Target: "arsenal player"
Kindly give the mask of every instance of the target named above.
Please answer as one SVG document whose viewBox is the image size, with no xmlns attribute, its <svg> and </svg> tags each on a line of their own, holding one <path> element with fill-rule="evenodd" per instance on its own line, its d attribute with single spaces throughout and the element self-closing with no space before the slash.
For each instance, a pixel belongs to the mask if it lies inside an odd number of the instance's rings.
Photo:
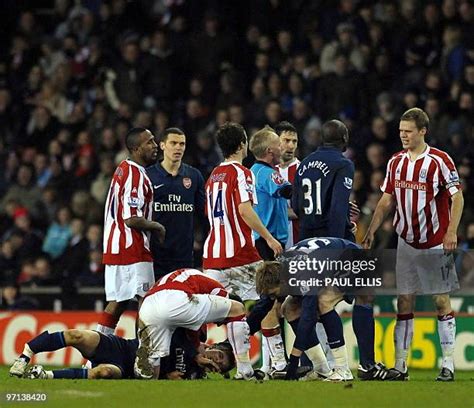
<svg viewBox="0 0 474 408">
<path fill-rule="evenodd" d="M 151 246 L 154 262 L 154 270 L 156 278 L 163 276 L 172 271 L 182 268 L 195 266 L 193 257 L 194 239 L 194 219 L 196 214 L 204 221 L 200 224 L 208 224 L 204 218 L 205 197 L 204 192 L 204 180 L 200 172 L 192 166 L 185 164 L 182 160 L 186 147 L 186 136 L 180 128 L 168 128 L 162 134 L 159 145 L 163 153 L 163 160 L 147 168 L 147 173 L 153 185 L 154 199 L 153 220 L 160 222 L 167 230 L 172 232 L 167 235 L 163 243 L 152 237 Z"/>
<path fill-rule="evenodd" d="M 152 257 L 150 250 L 149 232 L 156 233 L 160 239 L 164 239 L 165 229 L 161 224 L 152 220 L 152 209 L 153 191 L 151 182 L 145 171 L 145 167 L 155 162 L 157 158 L 158 148 L 153 135 L 149 130 L 142 128 L 132 128 L 126 136 L 126 145 L 130 154 L 129 158 L 121 162 L 114 173 L 105 205 L 103 251 L 103 262 L 105 266 L 105 291 L 108 304 L 99 321 L 97 331 L 106 334 L 113 334 L 119 318 L 127 306 L 128 301 L 138 297 L 139 305 L 143 297 L 154 282 Z"/>
<path fill-rule="evenodd" d="M 398 312 L 394 335 L 396 358 L 395 370 L 399 373 L 397 380 L 408 380 L 408 374 L 406 361 L 413 336 L 413 322 L 416 293 L 432 294 L 438 314 L 438 329 L 443 357 L 441 371 L 436 380 L 441 381 L 454 381 L 454 368 L 453 359 L 455 336 L 455 321 L 448 294 L 459 287 L 451 252 L 457 248 L 457 231 L 462 213 L 464 201 L 456 168 L 450 156 L 444 152 L 428 145 L 425 141 L 429 126 L 429 119 L 426 113 L 418 108 L 411 108 L 402 115 L 399 126 L 400 136 L 404 150 L 392 156 L 388 164 L 386 175 L 382 188 L 383 194 L 377 206 L 363 243 L 365 248 L 370 248 L 374 239 L 374 235 L 395 202 L 396 206 L 394 225 L 399 238 L 398 243 L 396 272 L 398 296 Z"/>
</svg>

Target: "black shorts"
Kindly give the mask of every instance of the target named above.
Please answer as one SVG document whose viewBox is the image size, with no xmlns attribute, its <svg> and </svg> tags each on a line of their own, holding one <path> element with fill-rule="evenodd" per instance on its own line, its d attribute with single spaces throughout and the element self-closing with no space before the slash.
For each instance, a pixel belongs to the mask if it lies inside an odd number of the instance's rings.
<svg viewBox="0 0 474 408">
<path fill-rule="evenodd" d="M 115 335 L 105 335 L 99 332 L 100 340 L 94 354 L 90 359 L 93 368 L 101 364 L 109 364 L 117 366 L 122 371 L 122 378 L 134 378 L 134 364 L 138 343 L 138 339 L 124 339 Z"/>
</svg>

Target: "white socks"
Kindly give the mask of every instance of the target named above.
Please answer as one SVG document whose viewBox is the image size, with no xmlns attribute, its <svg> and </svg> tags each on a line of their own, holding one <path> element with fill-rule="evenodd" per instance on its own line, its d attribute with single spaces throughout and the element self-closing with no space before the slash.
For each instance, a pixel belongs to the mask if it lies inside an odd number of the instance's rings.
<svg viewBox="0 0 474 408">
<path fill-rule="evenodd" d="M 306 356 L 308 357 L 313 364 L 313 369 L 318 372 L 323 374 L 325 373 L 329 373 L 330 369 L 328 365 L 327 359 L 321 344 L 319 344 L 305 351 Z"/>
<path fill-rule="evenodd" d="M 334 369 L 338 368 L 346 370 L 349 370 L 347 348 L 345 344 L 344 345 L 336 348 L 331 349 L 334 360 Z"/>
<path fill-rule="evenodd" d="M 31 359 L 34 355 L 35 354 L 31 349 L 27 343 L 26 342 L 22 353 L 22 354 L 26 356 Z"/>
<path fill-rule="evenodd" d="M 236 360 L 237 368 L 238 373 L 245 375 L 253 375 L 253 369 L 251 364 L 249 355 L 250 345 L 249 335 L 250 331 L 249 327 L 246 321 L 233 321 L 226 324 L 228 339 L 233 349 Z"/>
<path fill-rule="evenodd" d="M 280 331 L 279 327 L 269 329 L 262 329 L 262 343 L 263 353 L 268 352 L 270 358 L 271 364 L 271 368 L 278 370 L 281 370 L 285 368 L 287 363 L 286 361 L 283 340 Z"/>
<path fill-rule="evenodd" d="M 269 373 L 271 369 L 272 362 L 271 362 L 269 346 L 265 336 L 261 335 L 261 356 L 262 364 L 260 370 L 266 373 Z"/>
<path fill-rule="evenodd" d="M 443 356 L 442 367 L 448 368 L 452 372 L 454 372 L 454 364 L 453 357 L 455 341 L 456 331 L 456 324 L 454 316 L 452 313 L 442 316 L 438 316 L 438 332 Z"/>
<path fill-rule="evenodd" d="M 413 313 L 408 314 L 401 314 L 397 315 L 397 319 L 394 332 L 395 356 L 395 368 L 400 371 L 404 373 L 407 371 L 407 360 L 408 354 L 413 337 L 413 326 L 414 322 L 413 317 Z"/>
</svg>

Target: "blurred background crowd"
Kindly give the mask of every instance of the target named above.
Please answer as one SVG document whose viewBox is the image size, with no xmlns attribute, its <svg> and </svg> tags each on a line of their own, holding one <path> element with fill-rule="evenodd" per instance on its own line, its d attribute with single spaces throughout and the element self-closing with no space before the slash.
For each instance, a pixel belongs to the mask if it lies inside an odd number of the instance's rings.
<svg viewBox="0 0 474 408">
<path fill-rule="evenodd" d="M 339 118 L 349 126 L 351 139 L 347 154 L 355 163 L 354 198 L 362 209 L 358 235 L 362 237 L 378 200 L 388 158 L 399 149 L 398 124 L 401 112 L 416 105 L 426 110 L 431 120 L 428 142 L 448 152 L 454 159 L 461 177 L 466 202 L 459 238 L 462 249 L 474 248 L 474 176 L 474 0 L 417 1 L 413 0 L 325 0 L 134 0 L 3 0 L 0 24 L 4 29 L 0 41 L 0 285 L 9 286 L 4 292 L 5 302 L 18 300 L 16 286 L 61 285 L 71 287 L 103 285 L 101 253 L 103 206 L 114 168 L 126 155 L 124 136 L 131 125 L 150 128 L 157 137 L 168 126 L 182 127 L 187 137 L 186 162 L 198 168 L 205 178 L 222 159 L 213 139 L 216 128 L 227 121 L 241 122 L 249 135 L 262 126 L 288 120 L 296 126 L 299 136 L 299 155 L 301 159 L 320 144 L 320 126 L 326 119 Z M 377 238 L 379 247 L 395 248 L 396 240 L 389 218 Z"/>
</svg>

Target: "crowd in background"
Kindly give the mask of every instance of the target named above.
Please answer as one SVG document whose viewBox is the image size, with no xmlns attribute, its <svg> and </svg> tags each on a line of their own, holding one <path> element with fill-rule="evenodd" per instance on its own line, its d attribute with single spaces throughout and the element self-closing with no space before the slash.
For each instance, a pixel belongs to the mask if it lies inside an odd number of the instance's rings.
<svg viewBox="0 0 474 408">
<path fill-rule="evenodd" d="M 398 124 L 402 111 L 415 106 L 425 109 L 431 119 L 428 142 L 448 152 L 456 162 L 465 196 L 464 214 L 459 234 L 461 248 L 474 248 L 473 178 L 474 140 L 474 2 L 470 0 L 415 1 L 295 0 L 192 1 L 188 0 L 81 0 L 6 1 L 2 3 L 0 53 L 0 285 L 103 285 L 101 258 L 103 207 L 114 167 L 127 155 L 123 139 L 130 126 L 148 127 L 157 137 L 168 126 L 182 127 L 187 137 L 187 149 L 184 161 L 200 169 L 205 179 L 222 158 L 214 139 L 215 130 L 228 120 L 243 124 L 249 135 L 266 124 L 273 126 L 283 119 L 292 122 L 298 130 L 300 159 L 319 146 L 321 123 L 337 117 L 350 128 L 350 147 L 346 153 L 356 164 L 353 197 L 362 209 L 358 236 L 363 235 L 378 200 L 388 158 L 399 149 Z M 379 247 L 395 248 L 396 238 L 389 218 L 377 238 Z"/>
</svg>

